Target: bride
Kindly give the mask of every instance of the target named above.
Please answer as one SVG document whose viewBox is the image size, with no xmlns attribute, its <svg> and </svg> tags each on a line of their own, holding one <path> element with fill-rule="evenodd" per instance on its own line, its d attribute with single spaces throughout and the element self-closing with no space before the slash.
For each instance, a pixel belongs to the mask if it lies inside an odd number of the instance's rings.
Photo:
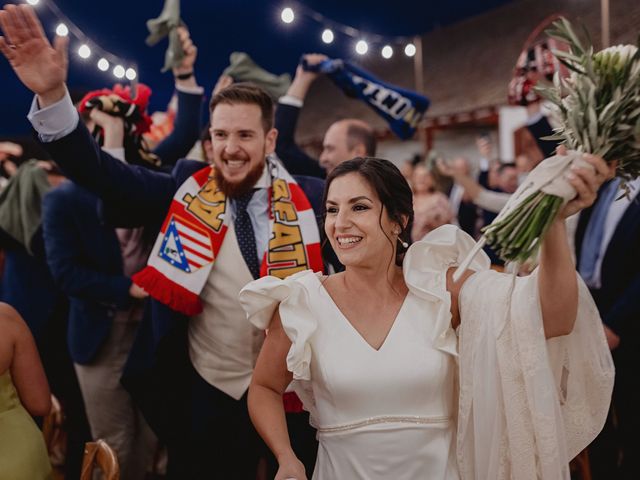
<svg viewBox="0 0 640 480">
<path fill-rule="evenodd" d="M 478 256 L 457 284 L 452 281 L 453 272 L 472 247 L 473 239 L 452 225 L 442 226 L 408 248 L 413 215 L 411 190 L 398 169 L 385 159 L 359 158 L 341 164 L 327 177 L 325 233 L 346 271 L 326 277 L 306 270 L 281 281 L 269 276 L 248 284 L 239 297 L 253 324 L 268 331 L 249 389 L 249 410 L 255 426 L 280 463 L 276 480 L 308 478 L 290 445 L 281 396 L 290 384 L 302 399 L 318 432 L 319 448 L 313 479 L 569 479 L 568 461 L 592 441 L 605 421 L 613 383 L 613 366 L 596 307 L 574 269 L 563 219 L 592 204 L 600 184 L 613 173 L 601 158 L 584 155 L 595 170 L 575 170 L 570 181 L 579 195 L 566 205 L 549 231 L 541 248 L 540 265 L 529 277 L 516 277 L 490 270 L 487 256 Z"/>
</svg>

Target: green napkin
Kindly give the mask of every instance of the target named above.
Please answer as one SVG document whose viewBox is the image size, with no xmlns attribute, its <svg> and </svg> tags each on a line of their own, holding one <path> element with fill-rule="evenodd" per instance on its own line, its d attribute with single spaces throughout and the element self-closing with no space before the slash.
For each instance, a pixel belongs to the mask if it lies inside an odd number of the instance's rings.
<svg viewBox="0 0 640 480">
<path fill-rule="evenodd" d="M 169 37 L 169 45 L 165 55 L 165 63 L 162 69 L 163 73 L 180 65 L 184 55 L 178 35 L 177 28 L 184 24 L 180 17 L 180 0 L 166 0 L 163 9 L 159 17 L 151 19 L 146 22 L 147 27 L 150 33 L 146 40 L 147 46 L 153 46 L 167 36 Z"/>
<path fill-rule="evenodd" d="M 42 198 L 51 188 L 48 180 L 46 171 L 37 164 L 37 160 L 29 160 L 21 165 L 2 192 L 0 192 L 0 228 L 25 247 L 31 255 L 31 240 L 41 224 Z"/>
<path fill-rule="evenodd" d="M 285 95 L 291 83 L 291 78 L 289 74 L 275 75 L 263 69 L 254 62 L 246 52 L 233 52 L 230 56 L 230 65 L 224 70 L 223 75 L 227 75 L 233 78 L 235 82 L 251 82 L 265 89 L 273 99 L 277 101 L 281 97 Z"/>
</svg>

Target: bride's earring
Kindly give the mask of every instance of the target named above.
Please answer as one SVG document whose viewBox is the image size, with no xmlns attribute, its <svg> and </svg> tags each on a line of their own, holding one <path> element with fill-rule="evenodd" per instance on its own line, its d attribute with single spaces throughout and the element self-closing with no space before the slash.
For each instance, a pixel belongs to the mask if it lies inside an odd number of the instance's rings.
<svg viewBox="0 0 640 480">
<path fill-rule="evenodd" d="M 399 236 L 401 234 L 401 230 L 397 230 L 394 232 L 398 237 L 397 241 L 400 243 L 403 248 L 407 249 L 409 246 L 409 245 L 406 241 L 402 241 Z"/>
</svg>

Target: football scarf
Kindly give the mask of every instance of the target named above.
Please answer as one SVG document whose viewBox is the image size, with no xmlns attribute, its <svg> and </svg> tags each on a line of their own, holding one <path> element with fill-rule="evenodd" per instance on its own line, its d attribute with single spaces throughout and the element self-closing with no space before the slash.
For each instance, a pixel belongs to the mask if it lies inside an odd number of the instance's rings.
<svg viewBox="0 0 640 480">
<path fill-rule="evenodd" d="M 205 285 L 225 237 L 231 219 L 227 197 L 217 186 L 214 173 L 214 166 L 200 170 L 184 182 L 175 194 L 170 207 L 145 268 L 133 276 L 133 281 L 149 293 L 151 297 L 175 310 L 188 316 L 196 315 L 203 310 L 199 295 Z M 268 158 L 266 166 L 271 178 L 271 185 L 269 189 L 270 233 L 268 247 L 262 261 L 260 276 L 272 275 L 283 279 L 294 273 L 309 269 L 323 271 L 319 232 L 314 211 L 302 189 L 280 163 Z"/>
<path fill-rule="evenodd" d="M 357 98 L 363 101 L 387 121 L 392 131 L 400 138 L 404 140 L 412 137 L 430 104 L 428 98 L 415 92 L 382 82 L 369 73 L 345 61 L 338 59 L 328 59 L 316 65 L 309 65 L 303 58 L 302 66 L 305 70 L 314 71 L 326 74 L 347 96 Z"/>
</svg>

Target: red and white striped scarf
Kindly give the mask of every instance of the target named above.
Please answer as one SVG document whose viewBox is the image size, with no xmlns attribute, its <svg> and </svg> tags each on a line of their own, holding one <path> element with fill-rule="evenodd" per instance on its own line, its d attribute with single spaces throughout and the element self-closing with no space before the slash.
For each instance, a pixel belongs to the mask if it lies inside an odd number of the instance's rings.
<svg viewBox="0 0 640 480">
<path fill-rule="evenodd" d="M 184 182 L 175 194 L 170 207 L 145 268 L 133 276 L 133 281 L 149 293 L 151 297 L 179 312 L 189 316 L 195 315 L 203 311 L 199 295 L 206 283 L 227 231 L 230 220 L 226 195 L 217 188 L 213 166 L 200 170 Z M 308 269 L 323 271 L 319 231 L 314 212 L 304 192 L 289 173 L 277 162 L 268 159 L 266 167 L 271 175 L 271 185 L 269 189 L 270 217 L 270 234 L 268 248 L 261 265 L 261 276 L 271 275 L 283 279 L 292 274 Z"/>
</svg>

